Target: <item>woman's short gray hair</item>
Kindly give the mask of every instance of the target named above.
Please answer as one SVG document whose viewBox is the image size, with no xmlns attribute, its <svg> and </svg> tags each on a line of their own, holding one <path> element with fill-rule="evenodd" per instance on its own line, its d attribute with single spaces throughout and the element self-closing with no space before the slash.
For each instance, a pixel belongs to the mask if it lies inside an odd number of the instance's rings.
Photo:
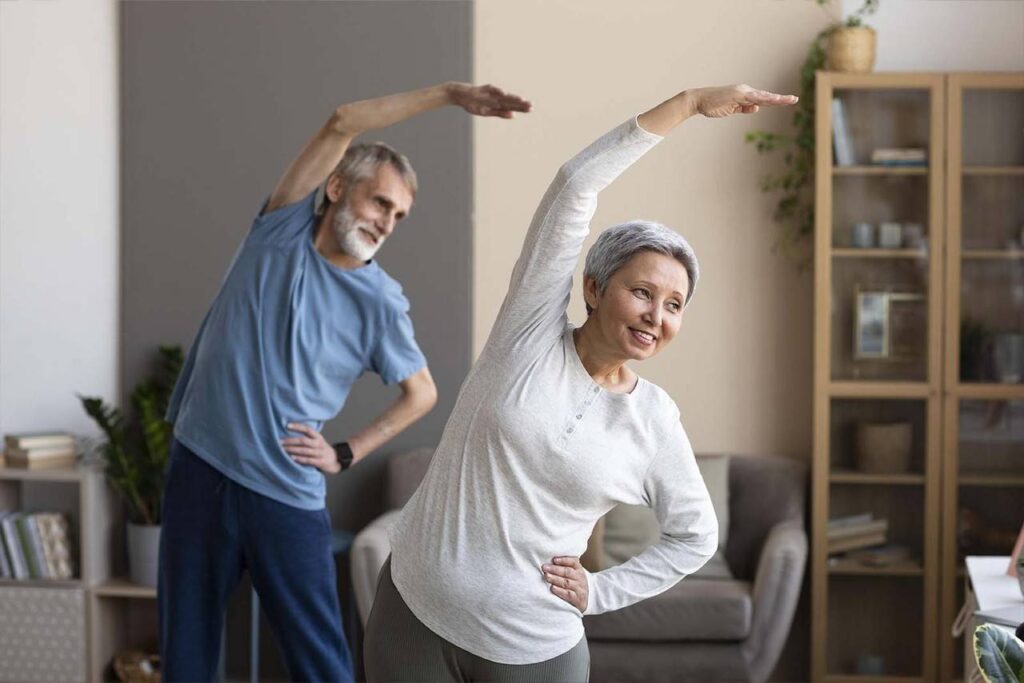
<svg viewBox="0 0 1024 683">
<path fill-rule="evenodd" d="M 354 144 L 350 146 L 331 174 L 341 177 L 349 188 L 373 176 L 381 165 L 391 164 L 408 187 L 415 198 L 418 188 L 418 178 L 408 158 L 383 142 Z M 321 186 L 317 199 L 317 212 L 322 211 L 325 194 L 326 182 Z"/>
<path fill-rule="evenodd" d="M 603 231 L 586 255 L 584 277 L 593 277 L 596 281 L 598 293 L 603 293 L 611 277 L 638 252 L 651 251 L 673 257 L 684 266 L 689 280 L 685 306 L 693 296 L 699 276 L 699 268 L 696 256 L 691 246 L 681 235 L 659 223 L 641 220 L 635 220 L 613 226 Z M 587 304 L 587 313 L 592 311 Z"/>
</svg>

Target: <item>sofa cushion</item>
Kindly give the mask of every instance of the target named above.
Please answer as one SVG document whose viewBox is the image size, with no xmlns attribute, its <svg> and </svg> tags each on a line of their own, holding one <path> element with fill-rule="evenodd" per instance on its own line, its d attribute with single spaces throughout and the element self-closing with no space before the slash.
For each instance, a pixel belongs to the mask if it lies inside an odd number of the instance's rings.
<svg viewBox="0 0 1024 683">
<path fill-rule="evenodd" d="M 413 495 L 423 479 L 429 467 L 434 452 L 433 448 L 423 447 L 400 453 L 390 458 L 387 464 L 387 475 L 384 501 L 386 509 L 394 509 L 403 507 Z"/>
<path fill-rule="evenodd" d="M 691 641 L 737 641 L 746 639 L 750 632 L 752 617 L 751 588 L 749 582 L 694 578 L 687 578 L 661 594 L 617 611 L 583 617 L 588 639 L 615 641 L 655 641 L 668 642 Z"/>
</svg>

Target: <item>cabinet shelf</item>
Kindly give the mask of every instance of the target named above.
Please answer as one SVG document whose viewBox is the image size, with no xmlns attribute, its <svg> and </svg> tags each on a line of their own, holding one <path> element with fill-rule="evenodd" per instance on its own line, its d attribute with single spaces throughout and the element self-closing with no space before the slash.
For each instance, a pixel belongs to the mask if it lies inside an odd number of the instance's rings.
<svg viewBox="0 0 1024 683">
<path fill-rule="evenodd" d="M 924 679 L 920 677 L 890 676 L 882 675 L 865 675 L 843 674 L 828 674 L 825 678 L 826 683 L 923 683 Z"/>
<path fill-rule="evenodd" d="M 849 470 L 835 470 L 830 475 L 830 481 L 835 484 L 868 485 L 923 485 L 925 481 L 925 475 L 916 473 L 894 474 L 872 474 Z"/>
<path fill-rule="evenodd" d="M 969 475 L 961 475 L 958 480 L 959 486 L 992 487 L 1024 487 L 1024 476 L 997 474 L 984 475 L 976 474 Z"/>
<path fill-rule="evenodd" d="M 870 165 L 855 165 L 853 166 L 833 166 L 833 174 L 837 176 L 924 176 L 928 174 L 928 166 L 892 166 Z"/>
<path fill-rule="evenodd" d="M 928 257 L 928 251 L 921 249 L 902 249 L 862 248 L 836 247 L 832 249 L 832 255 L 837 258 L 873 258 L 882 259 L 891 258 L 914 259 L 923 259 Z"/>
<path fill-rule="evenodd" d="M 867 576 L 890 577 L 918 577 L 923 576 L 924 570 L 919 561 L 908 561 L 882 567 L 869 566 L 859 562 L 841 558 L 828 561 L 828 574 L 835 576 Z"/>
<path fill-rule="evenodd" d="M 112 578 L 92 588 L 93 594 L 99 597 L 116 598 L 143 599 L 155 599 L 157 596 L 157 589 L 147 586 L 140 585 L 123 578 Z"/>
<path fill-rule="evenodd" d="M 1017 260 L 1024 259 L 1024 250 L 1020 249 L 1001 249 L 988 250 L 982 249 L 975 249 L 971 250 L 966 250 L 962 251 L 962 258 L 966 260 Z"/>
<path fill-rule="evenodd" d="M 962 170 L 964 176 L 1024 176 L 1024 166 L 964 166 Z"/>
<path fill-rule="evenodd" d="M 91 466 L 80 465 L 73 467 L 66 467 L 46 469 L 29 469 L 0 465 L 0 480 L 19 481 L 64 482 L 76 483 L 88 476 L 101 473 L 101 469 Z"/>
<path fill-rule="evenodd" d="M 953 395 L 962 399 L 987 400 L 1019 400 L 1024 399 L 1024 384 L 980 383 L 958 383 L 953 388 Z"/>
<path fill-rule="evenodd" d="M 920 382 L 895 382 L 873 381 L 831 381 L 828 387 L 828 396 L 835 398 L 928 398 L 932 391 L 928 383 Z"/>
<path fill-rule="evenodd" d="M 83 583 L 80 579 L 66 580 L 30 579 L 21 580 L 9 579 L 0 579 L 0 587 L 17 587 L 59 589 L 80 589 L 85 587 Z"/>
</svg>

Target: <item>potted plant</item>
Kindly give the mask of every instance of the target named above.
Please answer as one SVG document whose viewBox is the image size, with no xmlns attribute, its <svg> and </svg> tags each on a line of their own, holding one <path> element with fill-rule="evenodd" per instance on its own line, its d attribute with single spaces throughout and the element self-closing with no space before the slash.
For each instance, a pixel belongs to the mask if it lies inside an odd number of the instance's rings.
<svg viewBox="0 0 1024 683">
<path fill-rule="evenodd" d="M 841 24 L 833 25 L 828 36 L 827 62 L 829 70 L 843 72 L 866 73 L 872 70 L 875 58 L 876 35 L 874 29 L 863 24 L 863 17 L 868 14 L 872 14 L 878 9 L 878 0 L 865 0 L 864 4 Z M 825 5 L 829 0 L 815 0 L 820 5 Z"/>
<path fill-rule="evenodd" d="M 130 577 L 134 583 L 156 587 L 161 511 L 172 426 L 164 420 L 170 397 L 183 364 L 183 354 L 180 346 L 160 346 L 156 372 L 138 384 L 131 395 L 131 413 L 126 416 L 118 408 L 106 405 L 100 398 L 79 396 L 85 410 L 100 428 L 107 440 L 100 446 L 107 480 L 127 506 L 127 539 Z"/>
<path fill-rule="evenodd" d="M 850 29 L 861 29 L 872 32 L 871 64 L 874 60 L 873 30 L 863 25 L 863 17 L 877 10 L 879 0 L 865 0 L 864 4 L 843 22 L 833 23 L 818 33 L 812 41 L 800 70 L 800 98 L 793 115 L 791 133 L 783 134 L 759 130 L 746 133 L 746 141 L 755 144 L 758 153 L 782 152 L 784 167 L 781 172 L 767 174 L 760 179 L 762 192 L 781 192 L 772 219 L 784 229 L 775 246 L 794 258 L 802 270 L 810 264 L 814 227 L 815 125 L 815 72 L 825 69 L 827 61 L 834 68 L 832 63 L 851 41 Z M 830 0 L 814 0 L 820 6 L 825 6 Z"/>
<path fill-rule="evenodd" d="M 1019 638 L 992 624 L 983 624 L 976 629 L 973 638 L 974 652 L 982 679 L 987 683 L 1024 683 L 1024 643 Z M 1018 627 L 1017 634 L 1021 635 L 1021 627 Z"/>
</svg>

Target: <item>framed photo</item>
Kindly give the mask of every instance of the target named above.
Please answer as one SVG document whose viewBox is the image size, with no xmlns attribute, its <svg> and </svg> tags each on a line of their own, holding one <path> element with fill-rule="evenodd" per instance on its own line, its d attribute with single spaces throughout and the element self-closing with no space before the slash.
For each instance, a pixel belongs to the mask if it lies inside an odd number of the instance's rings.
<svg viewBox="0 0 1024 683">
<path fill-rule="evenodd" d="M 889 293 L 885 292 L 858 291 L 855 295 L 854 357 L 858 359 L 884 359 L 890 356 Z"/>
<path fill-rule="evenodd" d="M 927 334 L 925 308 L 922 304 L 927 300 L 922 294 L 911 292 L 865 291 L 855 288 L 853 356 L 857 360 L 867 360 L 906 361 L 917 357 L 920 353 Z"/>
</svg>

